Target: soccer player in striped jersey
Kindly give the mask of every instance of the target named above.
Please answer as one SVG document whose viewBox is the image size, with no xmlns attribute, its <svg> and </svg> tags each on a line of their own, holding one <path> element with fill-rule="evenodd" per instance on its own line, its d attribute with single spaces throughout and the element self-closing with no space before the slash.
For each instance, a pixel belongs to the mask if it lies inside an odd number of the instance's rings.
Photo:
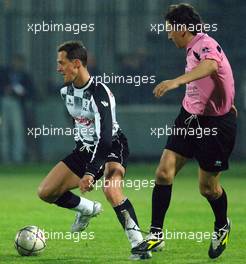
<svg viewBox="0 0 246 264">
<path fill-rule="evenodd" d="M 87 226 L 91 218 L 98 215 L 102 210 L 100 202 L 94 202 L 74 194 L 71 189 L 79 187 L 82 193 L 92 190 L 95 182 L 104 175 L 106 184 L 103 189 L 105 196 L 112 206 L 124 230 L 132 248 L 136 247 L 143 239 L 139 227 L 137 218 L 133 207 L 130 201 L 123 193 L 121 183 L 124 176 L 127 164 L 127 159 L 129 154 L 127 140 L 120 128 L 116 120 L 116 106 L 115 99 L 109 88 L 104 83 L 96 83 L 87 70 L 87 52 L 82 43 L 70 41 L 58 46 L 57 67 L 58 72 L 63 75 L 65 84 L 61 91 L 61 96 L 71 117 L 73 118 L 76 132 L 74 137 L 76 145 L 74 150 L 54 167 L 39 186 L 38 194 L 41 199 L 47 202 L 55 204 L 61 207 L 77 211 L 75 222 L 72 226 L 72 232 L 78 232 L 84 230 Z M 132 259 L 144 259 L 152 257 L 150 253 L 143 252 L 130 255 Z"/>
</svg>

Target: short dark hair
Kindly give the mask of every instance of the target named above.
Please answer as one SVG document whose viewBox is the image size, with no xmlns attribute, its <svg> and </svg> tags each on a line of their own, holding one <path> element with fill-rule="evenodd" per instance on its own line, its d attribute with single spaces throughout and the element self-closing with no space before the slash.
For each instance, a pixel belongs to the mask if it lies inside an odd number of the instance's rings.
<svg viewBox="0 0 246 264">
<path fill-rule="evenodd" d="M 82 62 L 83 66 L 86 66 L 87 64 L 87 51 L 85 47 L 82 42 L 76 41 L 69 41 L 62 44 L 58 47 L 58 52 L 65 51 L 67 52 L 67 57 L 69 60 L 78 59 Z"/>
<path fill-rule="evenodd" d="M 194 25 L 194 30 L 192 31 L 188 30 L 194 35 L 196 35 L 198 33 L 195 28 L 197 24 L 203 24 L 201 17 L 194 7 L 189 4 L 185 3 L 179 3 L 181 4 L 171 5 L 170 4 L 168 11 L 165 16 L 165 20 L 167 20 L 170 24 L 175 25 L 179 24 L 180 25 L 186 25 L 186 26 L 188 29 L 190 25 Z"/>
</svg>

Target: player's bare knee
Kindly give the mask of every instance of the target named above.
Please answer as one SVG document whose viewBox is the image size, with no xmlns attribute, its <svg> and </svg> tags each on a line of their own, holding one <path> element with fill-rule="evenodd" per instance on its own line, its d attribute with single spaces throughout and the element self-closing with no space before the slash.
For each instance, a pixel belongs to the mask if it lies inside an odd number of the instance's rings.
<svg viewBox="0 0 246 264">
<path fill-rule="evenodd" d="M 49 203 L 53 203 L 56 199 L 56 196 L 51 192 L 50 188 L 48 188 L 44 186 L 40 185 L 38 188 L 38 189 L 37 193 L 40 199 L 44 201 Z"/>
<path fill-rule="evenodd" d="M 168 185 L 172 184 L 174 176 L 174 174 L 170 171 L 172 170 L 169 170 L 165 167 L 160 168 L 159 166 L 156 170 L 156 183 L 159 184 L 163 184 L 167 185 L 168 183 Z"/>
<path fill-rule="evenodd" d="M 124 172 L 120 169 L 114 168 L 116 169 L 112 169 L 107 172 L 106 171 L 105 177 L 103 189 L 103 191 L 108 201 L 111 202 L 114 200 L 114 197 L 117 197 L 119 193 L 121 193 L 122 180 L 123 178 Z"/>
<path fill-rule="evenodd" d="M 106 190 L 104 191 L 110 192 L 117 188 L 120 188 L 121 186 L 122 180 L 124 175 L 124 171 L 122 169 L 118 168 L 114 168 L 105 172 L 104 188 L 102 188 Z"/>
<path fill-rule="evenodd" d="M 38 197 L 42 200 L 46 202 L 49 202 L 49 196 L 48 192 L 47 192 L 43 189 L 45 188 L 39 187 L 37 191 Z"/>
<path fill-rule="evenodd" d="M 220 197 L 221 194 L 220 189 L 220 188 L 213 187 L 206 185 L 207 186 L 201 185 L 200 186 L 200 191 L 201 195 L 210 200 L 214 200 Z"/>
<path fill-rule="evenodd" d="M 105 179 L 106 179 L 110 180 L 114 178 L 117 179 L 122 179 L 124 175 L 124 171 L 123 168 L 119 167 L 121 168 L 116 167 L 115 168 L 111 168 L 106 171 L 105 174 Z"/>
</svg>

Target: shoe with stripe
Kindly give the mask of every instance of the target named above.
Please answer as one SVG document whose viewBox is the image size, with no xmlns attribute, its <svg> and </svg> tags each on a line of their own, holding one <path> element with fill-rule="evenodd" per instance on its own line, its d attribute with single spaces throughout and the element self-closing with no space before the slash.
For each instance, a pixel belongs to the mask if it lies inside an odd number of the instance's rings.
<svg viewBox="0 0 246 264">
<path fill-rule="evenodd" d="M 231 224 L 229 219 L 227 219 L 227 224 L 223 227 L 219 229 L 220 228 L 215 227 L 213 234 L 213 235 L 209 249 L 208 254 L 211 259 L 214 259 L 220 256 L 226 248 L 228 243 L 230 230 L 231 228 Z"/>
<path fill-rule="evenodd" d="M 135 247 L 133 248 L 132 249 L 132 254 L 139 254 L 150 251 L 155 251 L 156 248 L 158 248 L 158 246 L 164 243 L 163 239 L 151 233 L 148 235 L 147 235 L 145 239 Z"/>
</svg>

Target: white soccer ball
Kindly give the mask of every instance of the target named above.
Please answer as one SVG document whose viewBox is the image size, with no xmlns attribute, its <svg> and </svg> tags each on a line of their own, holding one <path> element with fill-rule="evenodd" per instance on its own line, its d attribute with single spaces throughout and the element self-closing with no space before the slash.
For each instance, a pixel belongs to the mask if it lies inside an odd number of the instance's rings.
<svg viewBox="0 0 246 264">
<path fill-rule="evenodd" d="M 34 256 L 38 255 L 42 252 L 43 252 L 46 246 L 44 233 L 43 233 L 41 229 L 36 226 L 26 226 L 18 231 L 15 238 L 15 247 L 18 252 L 21 256 Z"/>
</svg>

